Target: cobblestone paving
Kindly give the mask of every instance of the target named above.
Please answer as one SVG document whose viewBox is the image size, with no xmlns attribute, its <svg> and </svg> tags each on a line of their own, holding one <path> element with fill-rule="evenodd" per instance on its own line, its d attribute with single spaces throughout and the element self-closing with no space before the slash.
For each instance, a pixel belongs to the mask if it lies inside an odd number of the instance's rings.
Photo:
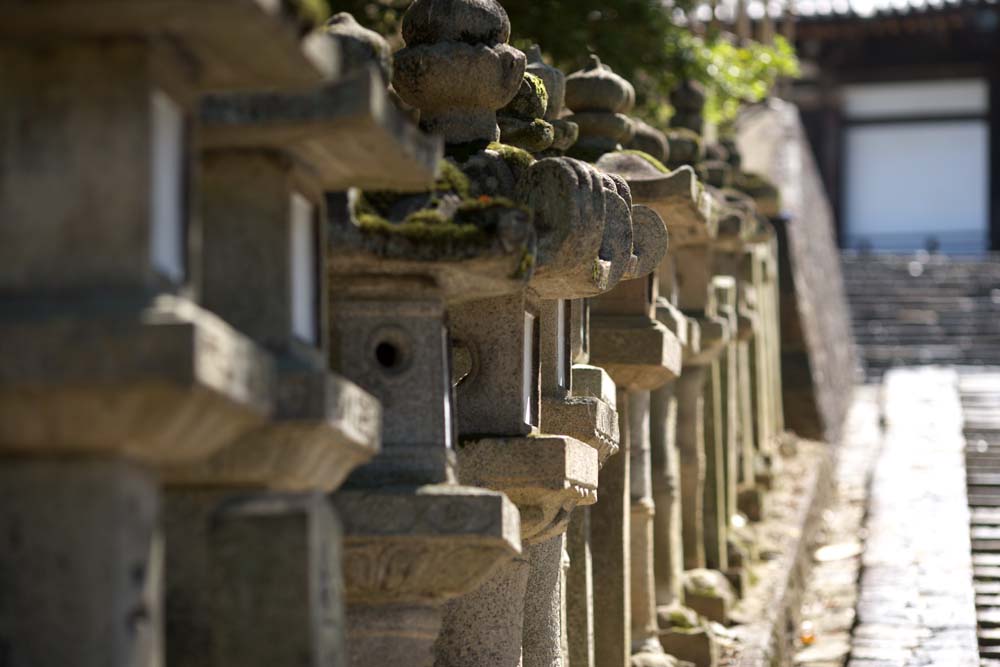
<svg viewBox="0 0 1000 667">
<path fill-rule="evenodd" d="M 818 534 L 813 568 L 806 587 L 801 614 L 800 649 L 795 657 L 795 664 L 810 667 L 842 667 L 848 661 L 851 645 L 851 630 L 854 624 L 863 541 L 863 525 L 868 498 L 868 482 L 880 446 L 881 432 L 879 425 L 879 387 L 872 385 L 858 388 L 848 420 L 843 444 L 838 453 L 833 500 L 821 519 L 823 523 Z"/>
<path fill-rule="evenodd" d="M 952 370 L 937 368 L 894 370 L 886 376 L 883 389 L 884 438 L 872 479 L 866 542 L 862 559 L 863 567 L 849 667 L 973 667 L 979 664 L 965 477 L 962 413 L 957 390 L 957 374 Z"/>
</svg>

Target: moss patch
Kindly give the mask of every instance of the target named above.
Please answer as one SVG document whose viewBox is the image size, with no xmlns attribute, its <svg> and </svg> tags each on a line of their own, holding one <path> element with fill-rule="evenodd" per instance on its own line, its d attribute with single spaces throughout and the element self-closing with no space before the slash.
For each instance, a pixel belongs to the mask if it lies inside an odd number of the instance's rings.
<svg viewBox="0 0 1000 667">
<path fill-rule="evenodd" d="M 688 614 L 678 608 L 670 611 L 668 618 L 671 628 L 690 629 L 697 627 L 691 620 Z"/>
<path fill-rule="evenodd" d="M 302 24 L 309 29 L 321 26 L 329 18 L 331 11 L 327 0 L 284 0 L 285 5 L 289 8 L 290 13 L 294 13 Z"/>
<path fill-rule="evenodd" d="M 469 180 L 454 163 L 446 159 L 440 162 L 439 168 L 434 187 L 435 191 L 451 191 L 463 198 L 469 198 L 470 194 L 470 184 Z"/>
<path fill-rule="evenodd" d="M 549 100 L 549 96 L 543 80 L 536 75 L 526 72 L 524 76 L 524 81 L 531 89 L 532 95 L 539 100 L 544 114 L 548 108 Z"/>
<path fill-rule="evenodd" d="M 669 169 L 659 160 L 653 156 L 643 151 L 632 149 L 621 150 L 620 152 L 624 154 L 634 155 L 644 160 L 656 169 L 662 173 L 667 174 L 671 173 Z"/>
<path fill-rule="evenodd" d="M 531 152 L 539 152 L 548 148 L 552 145 L 555 137 L 554 130 L 551 124 L 541 119 L 536 119 L 529 123 L 516 120 L 510 123 L 501 123 L 501 137 L 507 144 L 515 146 Z"/>
<path fill-rule="evenodd" d="M 511 277 L 514 279 L 518 279 L 526 277 L 529 275 L 533 268 L 535 260 L 535 255 L 531 250 L 526 248 L 522 253 L 521 259 L 516 270 Z"/>
<path fill-rule="evenodd" d="M 530 120 L 544 116 L 548 106 L 548 94 L 543 81 L 538 76 L 526 72 L 514 97 L 499 113 L 503 115 L 511 116 L 524 120 Z"/>
<path fill-rule="evenodd" d="M 523 169 L 528 167 L 535 162 L 535 158 L 528 152 L 520 148 L 498 142 L 492 142 L 486 149 L 496 152 L 510 167 Z"/>
<path fill-rule="evenodd" d="M 358 225 L 365 233 L 386 236 L 392 235 L 415 241 L 439 244 L 452 243 L 483 244 L 487 242 L 488 238 L 484 230 L 473 224 L 457 224 L 448 222 L 443 216 L 423 215 L 437 213 L 433 211 L 421 211 L 410 216 L 403 223 L 393 223 L 376 215 L 366 214 L 358 216 Z"/>
</svg>

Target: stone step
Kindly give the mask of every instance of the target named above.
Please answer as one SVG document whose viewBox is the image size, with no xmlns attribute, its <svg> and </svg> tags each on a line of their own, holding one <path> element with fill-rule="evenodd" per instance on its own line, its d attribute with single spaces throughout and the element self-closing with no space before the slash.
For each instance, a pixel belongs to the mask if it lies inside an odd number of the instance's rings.
<svg viewBox="0 0 1000 667">
<path fill-rule="evenodd" d="M 991 553 L 988 552 L 984 553 L 973 553 L 973 564 L 981 566 L 995 566 L 1000 567 L 1000 553 Z"/>
<path fill-rule="evenodd" d="M 992 628 L 981 628 L 977 634 L 980 646 L 986 646 L 995 647 L 1000 646 L 1000 628 L 990 627 Z"/>
<path fill-rule="evenodd" d="M 974 581 L 973 587 L 977 595 L 1000 595 L 1000 581 L 995 582 L 993 581 Z"/>
<path fill-rule="evenodd" d="M 1000 526 L 991 525 L 989 526 L 975 526 L 971 529 L 970 533 L 973 540 L 1000 540 Z"/>
<path fill-rule="evenodd" d="M 1000 510 L 989 512 L 978 513 L 974 509 L 970 516 L 970 523 L 972 527 L 981 526 L 996 526 L 1000 527 Z M 1000 557 L 998 557 L 998 564 L 1000 564 Z M 980 554 L 985 556 L 986 554 Z"/>
</svg>

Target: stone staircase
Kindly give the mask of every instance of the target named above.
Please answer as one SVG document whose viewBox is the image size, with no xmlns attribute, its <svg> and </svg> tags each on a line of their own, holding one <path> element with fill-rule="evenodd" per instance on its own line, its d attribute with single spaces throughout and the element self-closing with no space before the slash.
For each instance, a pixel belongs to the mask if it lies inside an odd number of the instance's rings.
<svg viewBox="0 0 1000 667">
<path fill-rule="evenodd" d="M 845 255 L 842 259 L 844 277 L 851 310 L 853 332 L 858 348 L 859 357 L 869 380 L 878 380 L 889 367 L 904 365 L 950 365 L 971 366 L 1000 364 L 1000 254 L 968 258 L 919 253 L 914 255 Z"/>
</svg>

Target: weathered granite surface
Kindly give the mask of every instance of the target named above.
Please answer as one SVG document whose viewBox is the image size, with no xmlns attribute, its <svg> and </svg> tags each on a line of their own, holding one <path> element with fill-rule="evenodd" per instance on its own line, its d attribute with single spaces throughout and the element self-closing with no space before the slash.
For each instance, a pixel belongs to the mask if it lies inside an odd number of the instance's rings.
<svg viewBox="0 0 1000 667">
<path fill-rule="evenodd" d="M 783 216 L 772 219 L 779 237 L 782 329 L 782 376 L 786 426 L 804 437 L 837 441 L 850 403 L 854 364 L 854 353 L 831 210 L 795 106 L 774 99 L 766 105 L 749 109 L 738 122 L 737 140 L 745 171 L 762 173 L 780 189 Z"/>
</svg>

